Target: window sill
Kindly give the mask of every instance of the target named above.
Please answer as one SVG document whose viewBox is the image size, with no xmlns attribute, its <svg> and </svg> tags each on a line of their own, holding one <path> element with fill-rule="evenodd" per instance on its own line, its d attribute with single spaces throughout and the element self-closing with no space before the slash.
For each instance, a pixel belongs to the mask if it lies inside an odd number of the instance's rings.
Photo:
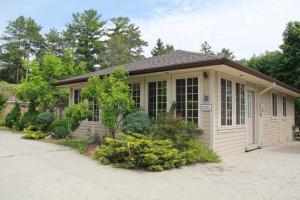
<svg viewBox="0 0 300 200">
<path fill-rule="evenodd" d="M 241 129 L 246 129 L 246 125 L 232 125 L 230 126 L 219 126 L 217 130 L 226 130 Z"/>
</svg>

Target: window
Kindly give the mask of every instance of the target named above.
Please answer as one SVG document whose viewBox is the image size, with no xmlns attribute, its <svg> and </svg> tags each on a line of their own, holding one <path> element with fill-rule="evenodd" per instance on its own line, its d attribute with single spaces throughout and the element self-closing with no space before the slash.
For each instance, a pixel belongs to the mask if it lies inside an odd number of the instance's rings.
<svg viewBox="0 0 300 200">
<path fill-rule="evenodd" d="M 283 112 L 283 116 L 286 117 L 287 116 L 286 107 L 286 97 L 282 97 L 282 104 L 283 108 L 282 106 Z"/>
<path fill-rule="evenodd" d="M 74 104 L 79 104 L 77 103 L 81 102 L 80 96 L 80 92 L 81 90 L 80 89 L 76 89 L 75 91 L 74 89 Z"/>
<path fill-rule="evenodd" d="M 176 114 L 186 118 L 187 120 L 195 123 L 198 124 L 198 78 L 188 78 L 186 79 L 177 79 L 176 82 Z"/>
<path fill-rule="evenodd" d="M 275 116 L 276 118 L 277 114 L 277 94 L 273 93 L 272 94 L 272 110 L 273 116 Z"/>
<path fill-rule="evenodd" d="M 232 82 L 229 80 L 221 79 L 221 125 L 232 125 Z"/>
<path fill-rule="evenodd" d="M 148 85 L 148 113 L 150 117 L 155 118 L 159 112 L 166 112 L 167 106 L 167 81 L 159 81 L 155 82 L 149 82 Z"/>
<path fill-rule="evenodd" d="M 99 122 L 99 107 L 98 103 L 96 99 L 95 99 L 91 102 L 89 102 L 90 104 L 89 110 L 92 112 L 92 115 L 88 117 L 88 121 Z"/>
<path fill-rule="evenodd" d="M 236 123 L 237 125 L 241 125 L 245 124 L 245 96 L 244 85 L 239 83 L 236 83 Z"/>
<path fill-rule="evenodd" d="M 131 95 L 133 100 L 135 104 L 136 109 L 137 108 L 140 108 L 140 83 L 131 83 L 130 85 L 129 83 L 130 91 Z"/>
</svg>

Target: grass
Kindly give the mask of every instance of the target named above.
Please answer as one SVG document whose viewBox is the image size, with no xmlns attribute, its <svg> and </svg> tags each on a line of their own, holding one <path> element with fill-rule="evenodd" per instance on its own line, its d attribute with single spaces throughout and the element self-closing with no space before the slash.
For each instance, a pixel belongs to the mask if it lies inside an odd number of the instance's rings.
<svg viewBox="0 0 300 200">
<path fill-rule="evenodd" d="M 77 150 L 82 154 L 84 154 L 87 150 L 89 146 L 88 140 L 84 138 L 71 138 L 67 139 L 63 139 L 53 140 L 52 139 L 53 143 L 69 147 L 73 149 Z"/>
</svg>

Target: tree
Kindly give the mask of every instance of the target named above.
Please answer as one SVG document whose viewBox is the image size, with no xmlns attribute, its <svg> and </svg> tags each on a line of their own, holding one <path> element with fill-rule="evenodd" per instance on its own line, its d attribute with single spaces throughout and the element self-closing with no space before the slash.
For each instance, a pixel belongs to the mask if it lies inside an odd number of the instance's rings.
<svg viewBox="0 0 300 200">
<path fill-rule="evenodd" d="M 212 50 L 210 45 L 209 45 L 207 41 L 205 41 L 205 42 L 201 44 L 201 47 L 200 52 L 204 54 L 211 55 L 215 55 L 215 54 Z"/>
<path fill-rule="evenodd" d="M 50 29 L 49 33 L 47 33 L 46 32 L 45 37 L 46 53 L 55 55 L 62 56 L 64 53 L 66 46 L 62 33 L 61 33 L 54 28 L 53 28 L 51 29 Z"/>
<path fill-rule="evenodd" d="M 249 60 L 245 59 L 241 60 L 240 63 L 252 68 L 260 72 L 273 77 L 276 78 L 278 78 L 279 77 L 278 70 L 282 64 L 283 55 L 282 54 L 280 51 L 267 51 L 263 54 L 261 54 L 257 56 L 255 55 L 252 56 Z"/>
<path fill-rule="evenodd" d="M 17 84 L 23 75 L 24 76 L 25 72 L 22 68 L 22 62 L 31 58 L 39 57 L 41 55 L 44 44 L 44 39 L 40 32 L 42 27 L 37 24 L 32 18 L 25 18 L 24 16 L 20 16 L 15 20 L 9 22 L 4 35 L 1 39 L 2 42 L 0 59 L 7 64 L 7 71 L 8 75 L 12 76 L 12 80 Z"/>
<path fill-rule="evenodd" d="M 173 45 L 169 45 L 169 44 L 164 45 L 161 39 L 159 38 L 156 43 L 156 45 L 152 50 L 151 52 L 152 56 L 156 56 L 165 54 L 169 52 L 174 51 L 174 47 Z"/>
<path fill-rule="evenodd" d="M 68 47 L 72 48 L 75 52 L 75 56 L 78 62 L 82 61 L 86 62 L 88 70 L 91 71 L 93 70 L 93 66 L 101 61 L 101 56 L 99 61 L 96 57 L 96 55 L 102 55 L 104 51 L 104 45 L 101 39 L 105 32 L 104 27 L 105 21 L 101 20 L 101 16 L 96 10 L 90 9 L 92 10 L 87 10 L 82 13 L 77 13 L 73 14 L 73 18 L 72 23 L 67 25 L 67 30 L 63 33 Z"/>
<path fill-rule="evenodd" d="M 283 64 L 277 71 L 278 75 L 278 79 L 283 81 L 299 89 L 300 89 L 300 21 L 295 21 L 293 22 L 289 22 L 286 27 L 285 31 L 283 33 L 283 43 L 280 47 L 282 51 L 283 55 Z"/>
<path fill-rule="evenodd" d="M 96 99 L 99 105 L 100 109 L 100 119 L 103 125 L 108 128 L 112 137 L 115 138 L 115 134 L 122 120 L 123 115 L 131 110 L 133 106 L 133 101 L 130 95 L 129 91 L 129 87 L 127 83 L 128 73 L 123 67 L 117 67 L 112 74 L 101 79 L 97 76 L 90 78 L 86 86 L 82 91 L 82 95 L 90 101 Z"/>
<path fill-rule="evenodd" d="M 105 59 L 104 64 L 103 62 L 104 67 L 110 67 L 126 63 L 143 58 L 142 52 L 143 54 L 143 47 L 147 46 L 147 42 L 144 41 L 141 37 L 141 32 L 138 26 L 130 22 L 129 18 L 123 17 L 119 17 L 117 18 L 112 18 L 111 20 L 113 27 L 109 29 L 107 34 L 108 38 L 106 42 L 106 46 Z"/>
<path fill-rule="evenodd" d="M 222 56 L 230 60 L 234 60 L 235 58 L 234 54 L 233 53 L 230 49 L 224 48 L 222 48 L 220 52 L 217 53 L 218 56 Z"/>
<path fill-rule="evenodd" d="M 60 112 L 67 104 L 68 100 L 68 90 L 54 87 L 50 84 L 59 79 L 66 78 L 71 76 L 80 74 L 84 72 L 84 63 L 77 65 L 73 58 L 72 49 L 67 49 L 62 58 L 54 55 L 45 55 L 41 61 L 25 62 L 24 65 L 29 69 L 30 73 L 27 79 L 18 85 L 17 92 L 17 96 L 22 100 L 30 102 L 35 110 L 36 107 L 40 107 L 42 111 L 43 110 L 47 110 L 52 111 L 56 108 L 60 108 Z"/>
</svg>

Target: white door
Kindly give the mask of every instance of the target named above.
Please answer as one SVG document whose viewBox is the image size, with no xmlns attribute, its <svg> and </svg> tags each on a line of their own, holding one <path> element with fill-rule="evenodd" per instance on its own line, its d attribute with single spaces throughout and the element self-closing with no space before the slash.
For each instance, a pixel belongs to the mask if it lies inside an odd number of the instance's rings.
<svg viewBox="0 0 300 200">
<path fill-rule="evenodd" d="M 248 132 L 248 144 L 254 144 L 255 139 L 254 136 L 254 124 L 255 120 L 254 115 L 255 117 L 254 110 L 254 92 L 252 91 L 247 91 L 247 104 L 248 110 L 247 114 Z"/>
</svg>

